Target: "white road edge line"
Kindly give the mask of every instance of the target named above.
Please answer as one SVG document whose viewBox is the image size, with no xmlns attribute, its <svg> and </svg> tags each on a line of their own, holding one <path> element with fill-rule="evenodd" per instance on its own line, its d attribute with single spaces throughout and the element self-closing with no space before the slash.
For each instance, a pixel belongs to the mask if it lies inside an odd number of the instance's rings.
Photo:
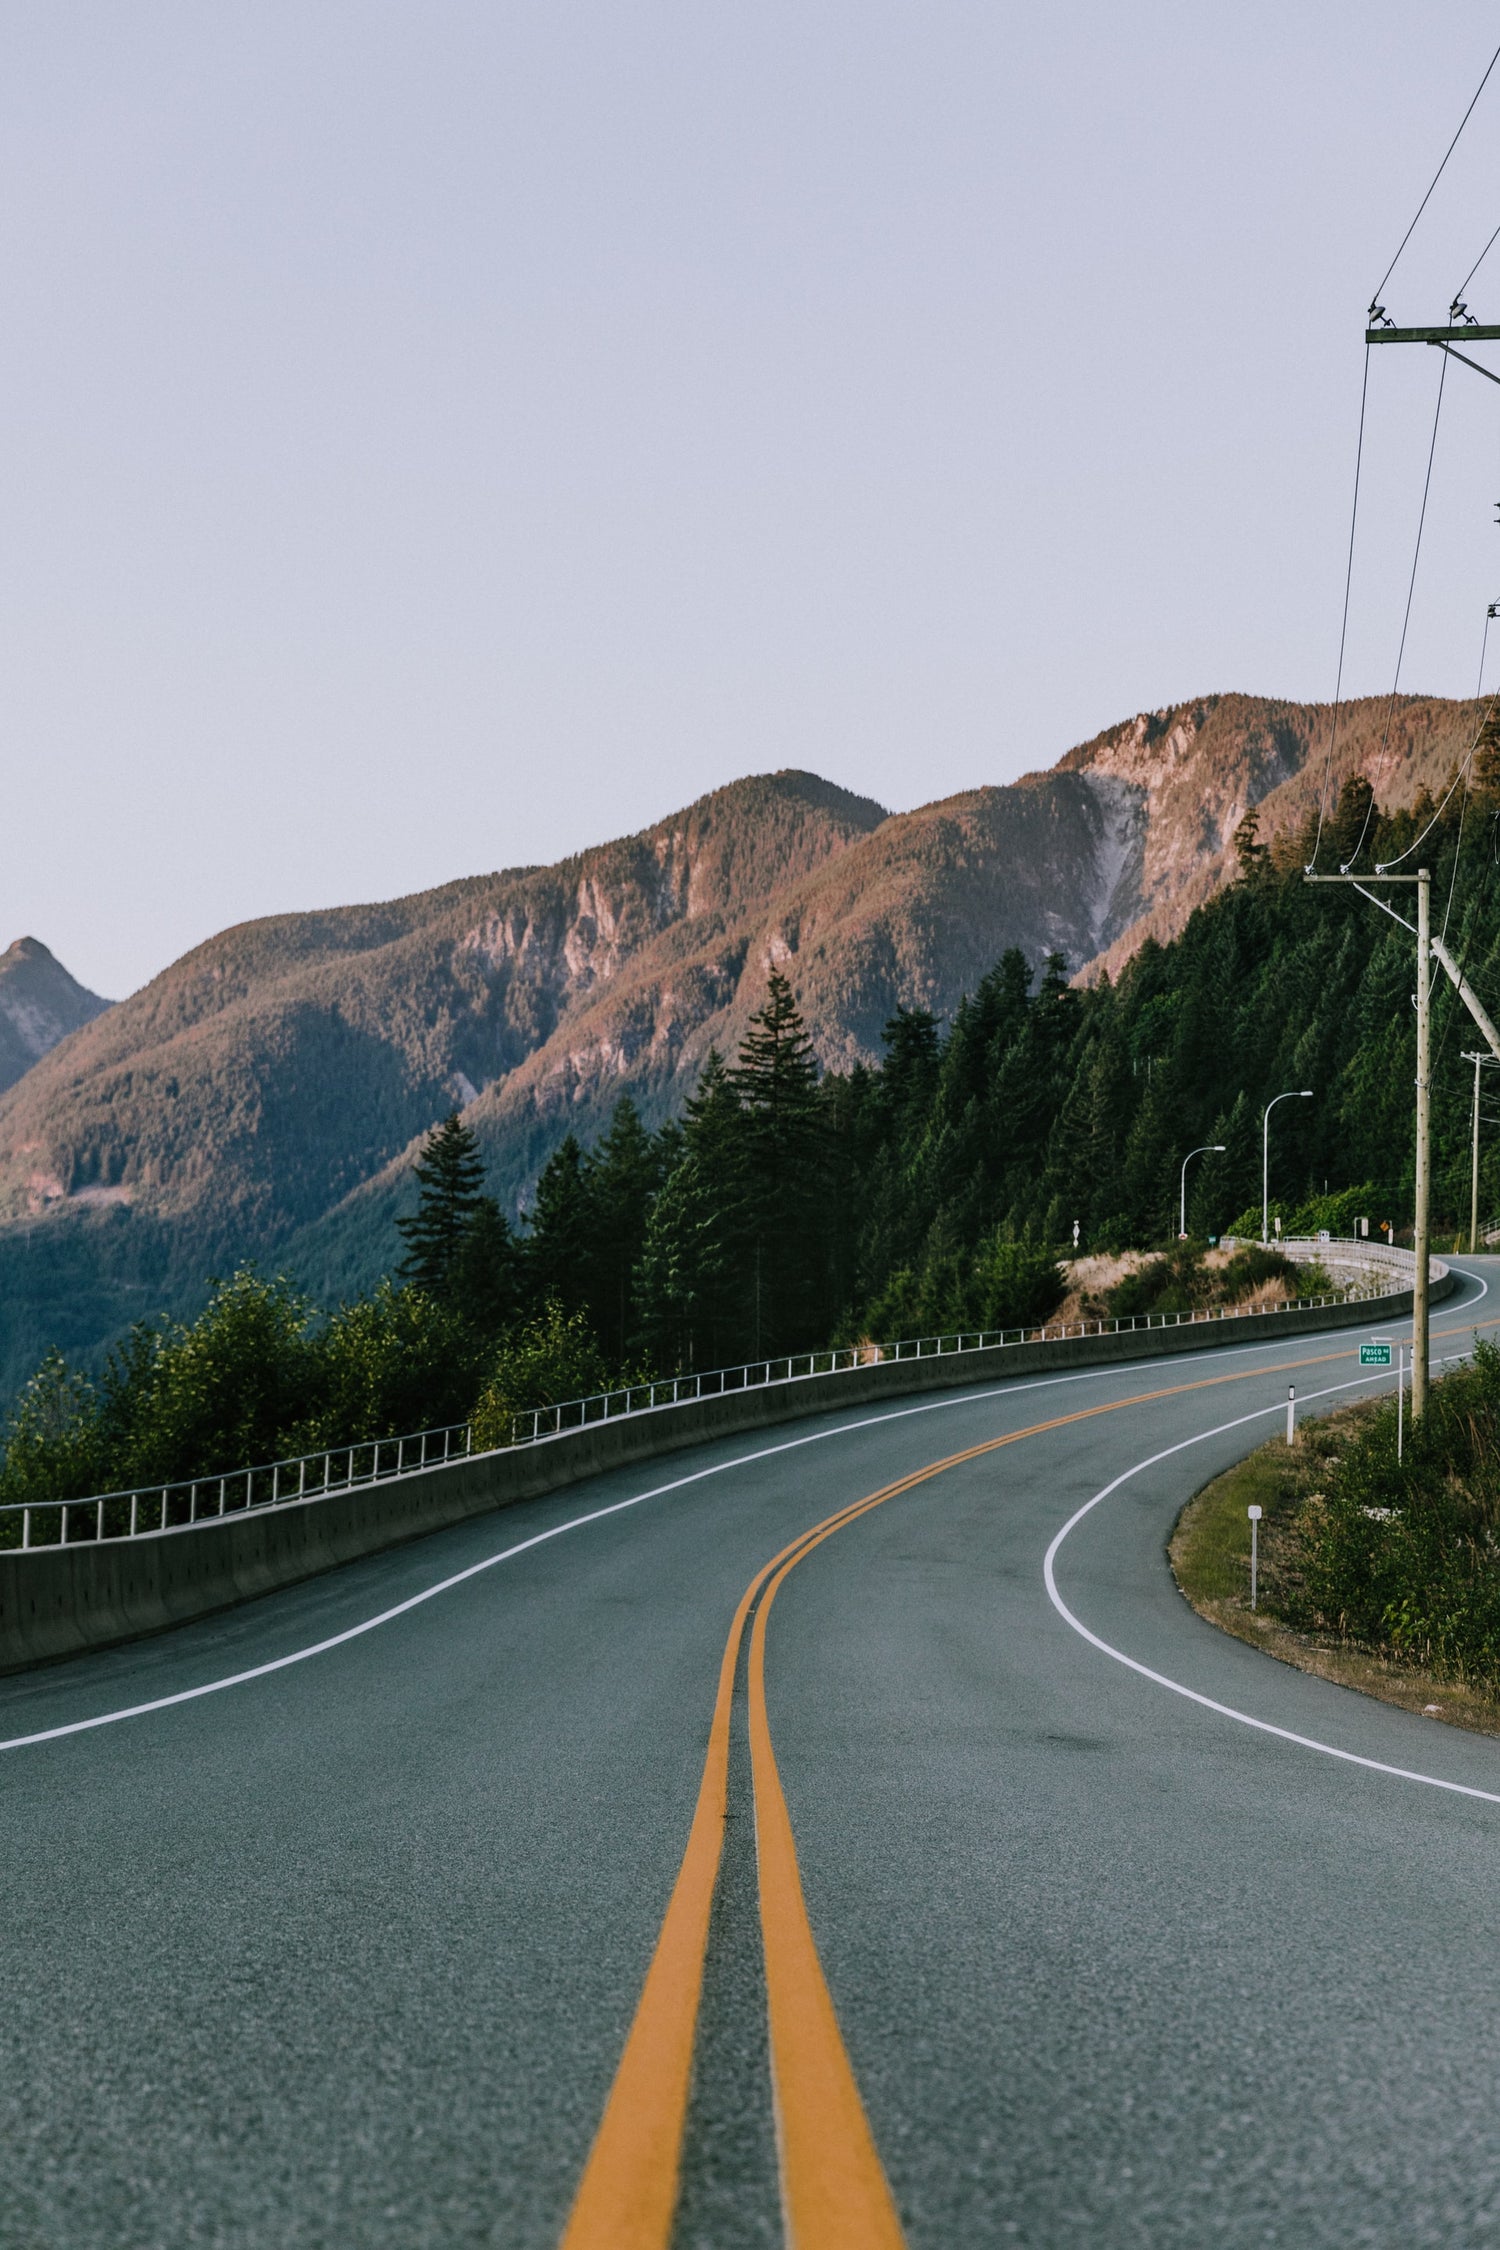
<svg viewBox="0 0 1500 2250">
<path fill-rule="evenodd" d="M 352 1627 L 264 1663 L 168 1695 L 0 1741 L 0 1753 L 30 1747 L 141 1717 L 241 1686 L 312 1659 L 368 1634 L 477 1576 L 557 1538 L 707 1478 L 825 1440 L 924 1413 L 977 1403 L 985 1399 L 1124 1374 L 1132 1366 L 1174 1364 L 1179 1356 L 1174 1354 L 1061 1376 L 987 1385 L 981 1390 L 896 1409 L 786 1441 L 708 1467 L 562 1523 L 477 1562 Z M 1321 1343 L 1330 1331 L 1316 1331 L 1308 1337 L 1276 1339 L 1273 1343 L 1223 1347 L 1195 1355 L 1195 1363 L 1250 1352 L 1284 1348 L 1291 1343 Z M 1488 1284 L 1474 1274 L 1468 1277 L 1479 1282 L 1480 1297 L 1468 1302 L 1476 1305 L 1488 1292 Z"/>
<path fill-rule="evenodd" d="M 1067 1537 L 1094 1508 L 1139 1473 L 1177 1453 L 1267 1415 L 1280 1415 L 1285 1409 L 1280 1403 L 1202 1432 L 1142 1460 L 1110 1482 L 1070 1517 L 1053 1538 L 1044 1561 L 1044 1576 L 1049 1599 L 1063 1620 L 1092 1647 L 1144 1678 L 1226 1719 L 1297 1746 L 1380 1774 L 1492 1804 L 1500 1804 L 1500 1794 L 1425 1773 L 1392 1765 L 1314 1738 L 1310 1738 L 1223 1703 L 1166 1676 L 1117 1649 L 1087 1628 L 1061 1599 L 1054 1573 L 1055 1558 Z M 1307 1395 L 1320 1398 L 1361 1385 L 1356 1380 Z"/>
</svg>

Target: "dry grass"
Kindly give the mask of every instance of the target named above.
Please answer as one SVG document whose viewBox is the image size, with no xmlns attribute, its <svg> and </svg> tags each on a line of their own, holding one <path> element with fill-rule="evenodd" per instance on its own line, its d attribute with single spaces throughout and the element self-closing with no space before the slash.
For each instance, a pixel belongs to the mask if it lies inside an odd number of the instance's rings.
<svg viewBox="0 0 1500 2250">
<path fill-rule="evenodd" d="M 1065 1261 L 1064 1270 L 1068 1278 L 1067 1293 L 1056 1311 L 1048 1316 L 1049 1321 L 1076 1322 L 1085 1318 L 1097 1318 L 1105 1293 L 1128 1274 L 1147 1264 L 1154 1253 L 1130 1251 L 1118 1255 L 1101 1254 L 1078 1257 Z"/>
<path fill-rule="evenodd" d="M 1267 1523 L 1297 1506 L 1318 1481 L 1317 1468 L 1371 1409 L 1360 1403 L 1308 1427 L 1296 1448 L 1272 1440 L 1204 1488 L 1182 1511 L 1169 1544 L 1169 1558 L 1180 1590 L 1198 1613 L 1217 1626 L 1295 1668 L 1422 1715 L 1482 1733 L 1500 1735 L 1500 1696 L 1460 1679 L 1434 1673 L 1331 1639 L 1294 1632 L 1264 1610 L 1249 1608 L 1249 1503 L 1261 1504 Z"/>
<path fill-rule="evenodd" d="M 1127 1275 L 1161 1257 L 1161 1251 L 1133 1250 L 1117 1254 L 1095 1254 L 1063 1260 L 1068 1290 L 1057 1310 L 1048 1315 L 1048 1322 L 1073 1323 L 1107 1316 L 1105 1300 L 1108 1291 Z M 1295 1290 L 1283 1279 L 1277 1278 L 1258 1284 L 1253 1294 L 1256 1308 L 1277 1308 L 1294 1300 Z M 1212 1275 L 1227 1266 L 1233 1253 L 1220 1247 L 1206 1250 L 1201 1261 L 1204 1272 Z"/>
</svg>

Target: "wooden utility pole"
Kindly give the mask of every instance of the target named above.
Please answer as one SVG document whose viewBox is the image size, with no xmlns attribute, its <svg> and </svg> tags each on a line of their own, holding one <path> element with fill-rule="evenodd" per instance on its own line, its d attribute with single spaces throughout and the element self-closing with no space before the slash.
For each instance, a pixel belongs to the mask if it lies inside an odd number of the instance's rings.
<svg viewBox="0 0 1500 2250">
<path fill-rule="evenodd" d="M 1429 1219 L 1431 1164 L 1430 1129 L 1431 1092 L 1430 1081 L 1431 955 L 1430 908 L 1430 871 L 1424 868 L 1417 871 L 1418 899 L 1417 952 L 1416 1164 L 1414 1234 L 1412 1421 L 1421 1418 L 1427 1399 L 1429 1371 Z"/>
<path fill-rule="evenodd" d="M 1429 1224 L 1431 1171 L 1430 1052 L 1431 982 L 1433 949 L 1430 926 L 1430 871 L 1423 868 L 1410 875 L 1393 873 L 1319 875 L 1307 871 L 1303 880 L 1316 883 L 1348 883 L 1368 894 L 1373 886 L 1415 883 L 1418 889 L 1418 916 L 1416 928 L 1416 1100 L 1412 1384 L 1412 1419 L 1421 1416 L 1427 1400 L 1429 1371 Z"/>
</svg>

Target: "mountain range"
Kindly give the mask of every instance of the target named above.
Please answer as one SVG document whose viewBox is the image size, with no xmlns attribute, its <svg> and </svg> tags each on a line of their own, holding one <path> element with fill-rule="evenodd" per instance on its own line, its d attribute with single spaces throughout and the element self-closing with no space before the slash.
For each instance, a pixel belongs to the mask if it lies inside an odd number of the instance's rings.
<svg viewBox="0 0 1500 2250">
<path fill-rule="evenodd" d="M 1333 750 L 1331 707 L 1221 694 L 1137 716 L 1071 751 L 1054 767 L 898 814 L 805 772 L 740 780 L 630 837 L 543 867 L 516 867 L 390 902 L 271 917 L 221 932 L 113 1008 L 82 990 L 36 940 L 21 940 L 0 962 L 0 1396 L 14 1387 L 49 1342 L 88 1354 L 144 1312 L 195 1305 L 209 1276 L 251 1258 L 290 1272 L 324 1300 L 365 1287 L 395 1259 L 394 1214 L 410 1200 L 410 1159 L 434 1120 L 457 1105 L 480 1137 L 496 1192 L 515 1211 L 564 1132 L 594 1137 L 626 1090 L 652 1123 L 680 1110 L 711 1044 L 732 1052 L 774 965 L 790 976 L 825 1067 L 878 1056 L 881 1027 L 899 1003 L 947 1013 L 1009 945 L 1036 962 L 1055 951 L 1084 979 L 1115 970 L 1146 938 L 1169 939 L 1235 870 L 1234 831 L 1256 806 L 1264 842 L 1299 834 L 1323 787 L 1359 770 L 1393 807 L 1443 783 L 1472 738 L 1482 706 L 1421 696 L 1345 704 Z"/>
</svg>

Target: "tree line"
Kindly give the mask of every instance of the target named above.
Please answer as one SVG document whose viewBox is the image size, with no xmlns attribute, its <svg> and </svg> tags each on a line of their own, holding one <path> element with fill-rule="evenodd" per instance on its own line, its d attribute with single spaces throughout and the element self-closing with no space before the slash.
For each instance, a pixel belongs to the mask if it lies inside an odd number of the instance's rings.
<svg viewBox="0 0 1500 2250">
<path fill-rule="evenodd" d="M 253 1460 L 468 1418 L 495 1432 L 512 1408 L 580 1394 L 614 1380 L 736 1363 L 844 1342 L 1017 1325 L 1045 1317 L 1065 1289 L 1060 1252 L 1149 1246 L 1175 1238 L 1181 1159 L 1202 1143 L 1223 1143 L 1189 1173 L 1188 1229 L 1199 1239 L 1259 1221 L 1262 1107 L 1272 1094 L 1309 1085 L 1315 1098 L 1278 1109 L 1273 1132 L 1273 1207 L 1300 1225 L 1347 1224 L 1353 1209 L 1401 1228 L 1411 1210 L 1414 1041 L 1411 938 L 1353 892 L 1303 883 L 1313 830 L 1268 850 L 1250 814 L 1238 833 L 1239 876 L 1165 946 L 1148 940 L 1118 978 L 1075 987 L 1063 960 L 1007 953 L 943 1023 L 922 1006 L 900 1007 L 885 1027 L 879 1063 L 821 1073 L 790 982 L 777 971 L 734 1059 L 710 1053 L 682 1116 L 651 1132 L 627 1096 L 593 1148 L 568 1135 L 544 1166 L 525 1216 L 513 1222 L 486 1191 L 481 1151 L 456 1113 L 435 1129 L 419 1159 L 399 1270 L 372 1295 L 323 1319 L 283 1283 L 242 1273 L 218 1289 L 196 1324 L 140 1326 L 94 1382 L 51 1354 L 11 1414 L 0 1499 L 216 1472 Z M 1481 991 L 1500 965 L 1495 867 L 1500 791 L 1486 772 L 1471 792 L 1382 817 L 1363 779 L 1347 783 L 1320 842 L 1326 865 L 1365 850 L 1390 861 L 1421 833 L 1454 950 Z M 1436 1210 L 1453 1218 L 1467 1203 L 1469 1020 L 1440 985 L 1435 1016 Z M 1486 1205 L 1500 1198 L 1500 1173 L 1486 1156 Z"/>
</svg>

